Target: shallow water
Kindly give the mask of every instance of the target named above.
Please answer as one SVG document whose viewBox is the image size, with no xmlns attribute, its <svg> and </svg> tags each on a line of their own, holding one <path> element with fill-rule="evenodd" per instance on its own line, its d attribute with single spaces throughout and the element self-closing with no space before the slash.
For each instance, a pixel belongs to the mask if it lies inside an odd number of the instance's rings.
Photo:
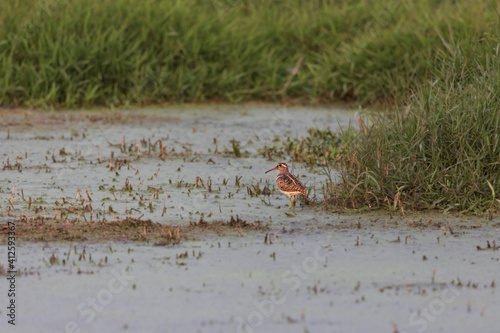
<svg viewBox="0 0 500 333">
<path fill-rule="evenodd" d="M 144 243 L 121 241 L 98 243 L 22 243 L 17 245 L 19 275 L 17 279 L 17 327 L 8 326 L 3 305 L 0 309 L 1 330 L 29 332 L 354 332 L 370 331 L 379 332 L 496 332 L 500 303 L 498 295 L 500 252 L 487 249 L 487 242 L 500 244 L 498 217 L 491 221 L 473 217 L 433 215 L 337 214 L 310 207 L 297 207 L 295 214 L 288 214 L 288 198 L 278 193 L 265 197 L 249 197 L 246 186 L 254 184 L 273 186 L 275 174 L 263 174 L 279 161 L 266 161 L 256 150 L 278 135 L 303 136 L 309 127 L 335 127 L 353 120 L 354 113 L 341 110 L 245 106 L 237 108 L 149 110 L 144 114 L 128 113 L 119 117 L 100 113 L 66 114 L 64 120 L 49 113 L 42 125 L 31 129 L 25 118 L 3 118 L 1 159 L 11 164 L 20 163 L 22 172 L 15 168 L 3 170 L 0 180 L 0 220 L 4 222 L 20 215 L 59 215 L 73 203 L 94 206 L 93 219 L 135 216 L 170 225 L 186 224 L 199 219 L 202 213 L 207 221 L 224 219 L 236 214 L 249 221 L 271 221 L 269 231 L 238 231 L 236 236 L 210 234 L 171 247 L 158 247 Z M 316 188 L 318 197 L 325 176 L 295 165 L 295 171 L 303 181 Z M 163 161 L 153 150 L 150 157 L 142 155 L 149 147 L 141 145 L 141 139 L 162 140 L 169 152 Z M 237 158 L 231 153 L 215 154 L 214 136 L 220 153 L 231 149 L 230 139 L 240 140 L 242 152 L 248 151 L 247 157 Z M 110 170 L 109 160 L 129 159 L 120 169 Z M 0 304 L 7 304 L 7 284 L 1 284 Z M 6 266 L 6 245 L 0 244 L 0 263 Z M 90 220 L 90 212 L 79 216 L 81 221 Z M 119 151 L 124 136 L 127 150 Z M 142 153 L 139 160 L 136 155 L 137 143 Z M 195 186 L 197 175 L 205 182 Z M 209 175 L 213 190 L 206 189 Z M 237 176 L 242 176 L 239 186 L 234 183 Z M 164 192 L 167 196 L 163 217 Z M 34 201 L 28 209 L 30 195 Z"/>
<path fill-rule="evenodd" d="M 12 170 L 6 169 L 0 182 L 1 216 L 6 216 L 11 205 L 6 201 L 13 196 L 12 203 L 18 212 L 26 211 L 28 195 L 32 198 L 34 207 L 45 208 L 47 217 L 62 211 L 77 198 L 92 204 L 95 213 L 109 220 L 115 217 L 140 216 L 162 223 L 182 224 L 205 215 L 205 220 L 222 219 L 238 214 L 241 218 L 253 220 L 258 216 L 268 220 L 275 212 L 273 205 L 289 205 L 287 197 L 277 194 L 272 196 L 272 204 L 266 197 L 267 207 L 259 197 L 250 198 L 246 186 L 257 185 L 274 187 L 275 173 L 264 174 L 280 161 L 268 161 L 258 153 L 258 148 L 274 145 L 273 140 L 277 137 L 299 137 L 307 134 L 307 129 L 312 127 L 337 129 L 339 125 L 347 126 L 355 113 L 339 109 L 316 109 L 264 107 L 222 107 L 217 109 L 187 108 L 168 110 L 148 110 L 142 117 L 128 112 L 117 125 L 113 116 L 106 114 L 91 120 L 78 118 L 25 131 L 21 126 L 3 127 L 0 131 L 2 142 L 1 158 L 6 166 L 8 160 Z M 313 186 L 321 199 L 320 186 L 326 175 L 309 173 L 297 164 L 295 172 L 307 186 Z M 232 152 L 231 139 L 240 142 L 243 158 L 236 158 Z M 165 147 L 165 160 L 161 160 L 159 139 Z M 156 150 L 149 149 L 149 142 L 156 145 Z M 56 200 L 62 203 L 57 207 L 53 207 Z M 90 214 L 86 214 L 81 219 L 90 219 Z M 86 189 L 92 201 L 87 200 Z M 70 219 L 76 214 L 69 214 Z"/>
<path fill-rule="evenodd" d="M 278 231 L 277 242 L 264 244 L 264 234 L 253 234 L 240 237 L 222 237 L 191 242 L 168 248 L 132 243 L 87 244 L 85 259 L 79 260 L 84 244 L 74 244 L 76 251 L 67 244 L 23 244 L 20 248 L 20 262 L 31 274 L 19 277 L 19 327 L 25 332 L 63 332 L 67 325 L 73 325 L 82 331 L 115 331 L 150 332 L 164 331 L 225 332 L 299 332 L 394 331 L 394 324 L 402 332 L 468 332 L 472 331 L 493 332 L 496 328 L 496 315 L 500 307 L 497 287 L 491 287 L 494 279 L 498 284 L 499 251 L 477 251 L 473 245 L 486 246 L 485 240 L 493 237 L 490 229 L 469 231 L 445 238 L 441 230 L 419 230 L 403 227 L 386 229 L 375 224 L 359 230 L 326 229 L 322 231 L 304 229 L 291 233 Z M 50 258 L 53 254 L 59 262 L 51 266 Z M 340 223 L 343 217 L 335 217 L 332 223 Z M 394 242 L 399 235 L 402 242 Z M 435 240 L 441 236 L 440 244 Z"/>
</svg>

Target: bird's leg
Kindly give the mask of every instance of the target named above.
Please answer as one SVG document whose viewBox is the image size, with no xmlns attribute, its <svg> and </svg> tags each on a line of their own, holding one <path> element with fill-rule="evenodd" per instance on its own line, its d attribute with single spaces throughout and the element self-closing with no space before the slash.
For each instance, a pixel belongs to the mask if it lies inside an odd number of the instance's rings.
<svg viewBox="0 0 500 333">
<path fill-rule="evenodd" d="M 287 194 L 288 195 L 290 200 L 290 204 L 289 209 L 291 209 L 293 204 L 293 201 L 292 196 Z"/>
</svg>

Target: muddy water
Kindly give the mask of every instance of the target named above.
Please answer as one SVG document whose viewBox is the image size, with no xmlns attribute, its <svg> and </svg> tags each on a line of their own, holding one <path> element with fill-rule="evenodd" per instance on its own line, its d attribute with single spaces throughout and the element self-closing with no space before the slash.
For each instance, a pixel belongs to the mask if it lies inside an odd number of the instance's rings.
<svg viewBox="0 0 500 333">
<path fill-rule="evenodd" d="M 288 199 L 276 192 L 269 197 L 249 197 L 246 187 L 252 185 L 273 186 L 274 176 L 262 173 L 277 164 L 259 155 L 258 149 L 278 135 L 301 136 L 310 127 L 335 127 L 353 120 L 353 112 L 327 109 L 291 109 L 246 106 L 237 108 L 164 110 L 150 110 L 140 114 L 78 113 L 59 115 L 45 114 L 41 125 L 33 126 L 29 122 L 37 114 L 4 116 L 0 138 L 2 142 L 1 158 L 5 165 L 0 182 L 1 222 L 12 220 L 21 215 L 55 217 L 61 219 L 98 220 L 134 216 L 170 225 L 186 224 L 203 216 L 205 220 L 227 219 L 232 213 L 250 221 L 270 221 L 268 231 L 238 231 L 236 236 L 210 234 L 169 247 L 119 240 L 102 243 L 18 243 L 17 328 L 8 326 L 3 305 L 0 310 L 2 331 L 43 332 L 354 332 L 368 331 L 385 332 L 496 332 L 500 303 L 498 295 L 500 251 L 491 249 L 500 244 L 498 218 L 491 221 L 475 217 L 428 215 L 397 216 L 386 213 L 367 215 L 337 214 L 310 207 L 297 208 L 295 214 L 288 214 Z M 325 176 L 295 165 L 295 172 L 321 195 L 320 188 Z M 166 147 L 167 156 L 159 156 L 159 142 L 155 150 L 146 143 L 159 141 Z M 242 157 L 235 157 L 230 142 L 239 140 Z M 1 303 L 7 305 L 7 284 L 2 282 Z M 6 247 L 4 243 L 0 248 L 0 262 L 6 267 Z M 93 213 L 75 208 L 93 205 Z"/>
</svg>

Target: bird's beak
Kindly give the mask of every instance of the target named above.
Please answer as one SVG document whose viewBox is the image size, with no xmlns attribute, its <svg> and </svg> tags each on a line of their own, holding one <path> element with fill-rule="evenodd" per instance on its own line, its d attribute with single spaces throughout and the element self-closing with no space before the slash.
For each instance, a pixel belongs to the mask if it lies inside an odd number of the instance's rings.
<svg viewBox="0 0 500 333">
<path fill-rule="evenodd" d="M 279 169 L 277 168 L 279 167 L 275 167 L 265 172 L 266 173 L 270 172 L 271 171 Z"/>
</svg>

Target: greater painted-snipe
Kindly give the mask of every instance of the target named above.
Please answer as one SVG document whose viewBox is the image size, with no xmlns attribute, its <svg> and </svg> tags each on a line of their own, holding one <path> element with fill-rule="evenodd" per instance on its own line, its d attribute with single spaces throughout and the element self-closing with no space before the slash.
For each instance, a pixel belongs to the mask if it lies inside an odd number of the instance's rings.
<svg viewBox="0 0 500 333">
<path fill-rule="evenodd" d="M 288 167 L 286 163 L 279 163 L 277 166 L 265 172 L 267 173 L 274 170 L 278 170 L 279 172 L 276 178 L 276 182 L 279 190 L 290 198 L 291 202 L 289 208 L 293 208 L 291 207 L 296 205 L 293 196 L 301 194 L 307 199 L 307 188 L 300 182 L 298 178 L 289 172 Z"/>
</svg>

